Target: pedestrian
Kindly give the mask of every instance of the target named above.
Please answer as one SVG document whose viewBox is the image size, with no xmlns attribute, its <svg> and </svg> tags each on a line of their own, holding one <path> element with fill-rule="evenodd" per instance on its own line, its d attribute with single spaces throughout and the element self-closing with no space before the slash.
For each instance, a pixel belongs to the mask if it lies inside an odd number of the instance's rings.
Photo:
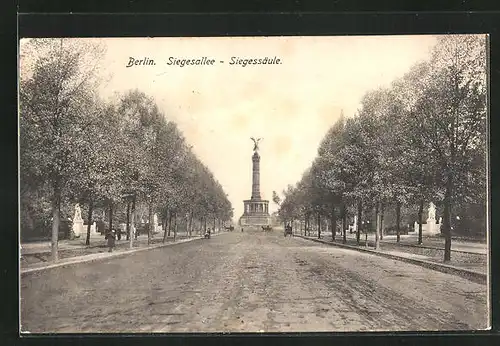
<svg viewBox="0 0 500 346">
<path fill-rule="evenodd" d="M 107 234 L 105 238 L 107 240 L 107 244 L 109 249 L 108 252 L 112 252 L 115 245 L 116 236 L 113 230 L 110 230 Z"/>
<path fill-rule="evenodd" d="M 243 226 L 241 229 L 241 232 L 243 232 Z"/>
</svg>

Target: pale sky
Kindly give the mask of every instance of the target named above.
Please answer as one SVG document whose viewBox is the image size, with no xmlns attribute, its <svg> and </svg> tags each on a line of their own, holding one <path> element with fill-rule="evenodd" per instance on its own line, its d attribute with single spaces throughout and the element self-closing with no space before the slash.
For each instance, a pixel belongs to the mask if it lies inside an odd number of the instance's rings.
<svg viewBox="0 0 500 346">
<path fill-rule="evenodd" d="M 280 192 L 289 184 L 296 183 L 315 157 L 319 143 L 329 128 L 339 118 L 342 108 L 346 117 L 354 115 L 364 93 L 380 86 L 387 86 L 395 79 L 406 73 L 414 63 L 427 58 L 436 37 L 431 36 L 340 36 L 336 37 L 271 37 L 249 38 L 119 38 L 101 39 L 108 49 L 102 62 L 103 72 L 110 77 L 103 86 L 103 96 L 136 88 L 153 97 L 168 119 L 176 122 L 197 155 L 210 169 L 228 194 L 238 220 L 243 211 L 243 201 L 251 197 L 251 160 L 253 144 L 249 137 L 263 137 L 260 144 L 261 166 L 261 194 L 263 198 L 271 200 L 273 190 Z M 170 56 L 178 58 L 200 58 L 204 56 L 215 59 L 215 66 L 167 66 L 167 61 Z M 228 65 L 232 56 L 246 58 L 278 57 L 283 62 L 279 65 Z M 157 65 L 126 67 L 130 57 L 153 59 Z M 276 210 L 274 203 L 270 201 L 270 212 Z"/>
</svg>

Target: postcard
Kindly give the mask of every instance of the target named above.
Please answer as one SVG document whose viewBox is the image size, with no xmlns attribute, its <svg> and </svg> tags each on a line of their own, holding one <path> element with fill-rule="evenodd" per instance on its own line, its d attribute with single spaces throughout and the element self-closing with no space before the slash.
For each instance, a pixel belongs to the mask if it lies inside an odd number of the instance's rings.
<svg viewBox="0 0 500 346">
<path fill-rule="evenodd" d="M 452 331 L 490 329 L 488 87 L 488 35 L 395 35 L 391 36 L 172 37 L 103 38 L 21 38 L 19 45 L 19 90 L 20 334 L 77 333 L 222 333 L 414 331 Z"/>
</svg>

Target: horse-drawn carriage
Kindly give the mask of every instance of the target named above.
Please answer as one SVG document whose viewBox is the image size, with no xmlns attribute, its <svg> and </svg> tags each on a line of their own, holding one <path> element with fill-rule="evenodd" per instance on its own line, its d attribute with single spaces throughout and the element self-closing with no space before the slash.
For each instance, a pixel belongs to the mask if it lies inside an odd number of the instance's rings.
<svg viewBox="0 0 500 346">
<path fill-rule="evenodd" d="M 261 226 L 263 231 L 272 231 L 272 226 L 268 225 L 264 226 Z"/>
<path fill-rule="evenodd" d="M 284 234 L 285 238 L 287 235 L 292 236 L 293 236 L 292 227 L 291 225 L 286 225 L 288 226 L 285 226 Z"/>
<path fill-rule="evenodd" d="M 232 224 L 231 226 L 227 226 L 224 228 L 228 231 L 234 231 L 234 227 Z"/>
</svg>

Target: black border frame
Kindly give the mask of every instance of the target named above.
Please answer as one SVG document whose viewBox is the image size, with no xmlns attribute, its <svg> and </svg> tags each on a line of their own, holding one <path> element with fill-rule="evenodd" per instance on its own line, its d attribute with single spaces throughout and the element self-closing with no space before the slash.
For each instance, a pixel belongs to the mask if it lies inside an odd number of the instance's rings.
<svg viewBox="0 0 500 346">
<path fill-rule="evenodd" d="M 499 10 L 499 6 L 494 1 L 482 0 L 443 0 L 431 2 L 419 1 L 381 0 L 376 1 L 370 0 L 336 0 L 332 1 L 310 0 L 257 0 L 242 2 L 229 1 L 187 0 L 182 1 L 172 0 L 109 0 L 105 1 L 97 0 L 78 1 L 58 0 L 47 1 L 35 0 L 19 0 L 19 12 L 28 13 L 67 13 L 71 12 L 118 13 L 153 13 L 157 12 L 170 13 L 187 13 L 202 12 L 206 13 L 223 12 L 255 12 L 264 13 L 272 11 L 293 12 L 310 12 L 323 13 L 335 11 L 371 11 L 375 12 L 392 11 L 489 11 Z"/>
<path fill-rule="evenodd" d="M 495 115 L 500 107 L 500 34 L 499 30 L 500 12 L 398 12 L 332 12 L 244 13 L 234 14 L 222 13 L 202 14 L 198 13 L 140 14 L 135 13 L 67 14 L 54 12 L 82 11 L 100 5 L 100 11 L 117 6 L 115 1 L 106 5 L 104 1 L 64 5 L 64 2 L 51 4 L 42 3 L 44 11 L 53 13 L 32 13 L 41 11 L 40 2 L 35 0 L 23 0 L 18 9 L 22 12 L 33 12 L 18 15 L 18 37 L 60 37 L 64 36 L 93 37 L 188 36 L 269 36 L 292 35 L 379 35 L 457 33 L 489 33 L 491 58 L 490 69 L 490 114 L 491 212 L 496 211 L 494 197 L 499 194 L 495 178 L 498 174 L 494 136 L 497 121 Z M 176 344 L 213 342 L 217 344 L 266 341 L 271 344 L 310 343 L 317 344 L 329 343 L 352 344 L 365 343 L 398 344 L 419 344 L 426 342 L 444 344 L 459 343 L 485 345 L 500 331 L 500 312 L 499 277 L 495 275 L 499 267 L 499 237 L 495 237 L 494 214 L 491 218 L 491 260 L 492 330 L 475 332 L 416 333 L 412 332 L 392 333 L 304 333 L 248 334 L 160 334 L 156 335 L 138 334 L 128 337 L 117 335 L 99 334 L 79 335 L 18 336 L 18 310 L 17 205 L 11 202 L 17 201 L 17 114 L 16 88 L 14 97 L 7 110 L 10 131 L 2 139 L 3 148 L 16 150 L 6 156 L 16 168 L 16 172 L 4 180 L 8 188 L 3 196 L 13 200 L 4 207 L 5 214 L 16 218 L 7 224 L 9 231 L 0 244 L 5 250 L 1 252 L 0 283 L 8 283 L 7 299 L 3 299 L 2 330 L 7 336 L 7 343 L 25 344 L 35 342 L 51 344 L 97 344 L 108 345 L 128 343 Z M 132 0 L 120 12 L 148 10 Z M 193 7 L 193 1 L 187 1 L 187 8 Z M 172 1 L 168 0 L 163 7 L 167 8 Z M 483 5 L 483 9 L 490 9 L 494 6 Z M 455 3 L 456 10 L 460 1 L 447 1 Z M 460 10 L 467 10 L 471 7 L 461 6 Z M 356 8 L 357 1 L 348 8 Z M 417 10 L 426 10 L 421 5 Z M 347 2 L 337 1 L 341 5 Z"/>
</svg>

